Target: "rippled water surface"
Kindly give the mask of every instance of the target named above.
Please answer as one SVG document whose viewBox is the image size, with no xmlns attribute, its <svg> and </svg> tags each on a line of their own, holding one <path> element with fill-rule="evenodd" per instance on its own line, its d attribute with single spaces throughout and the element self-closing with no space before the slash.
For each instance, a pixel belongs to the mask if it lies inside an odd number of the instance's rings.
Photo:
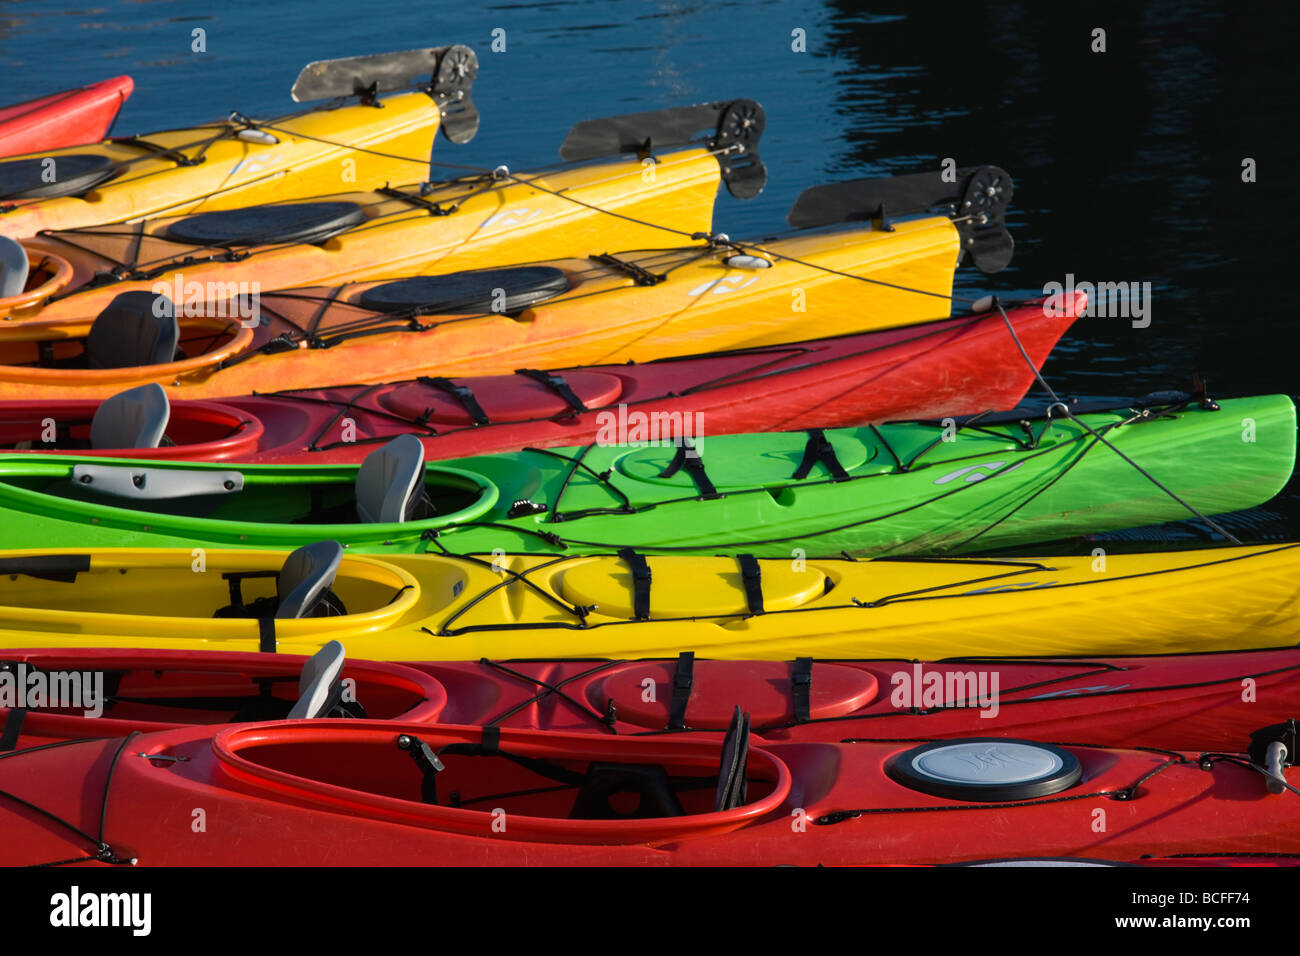
<svg viewBox="0 0 1300 956">
<path fill-rule="evenodd" d="M 762 102 L 769 120 L 761 151 L 771 176 L 765 192 L 753 202 L 720 199 L 716 226 L 734 235 L 766 235 L 784 228 L 784 214 L 802 188 L 830 180 L 933 168 L 945 156 L 963 165 L 994 163 L 1010 171 L 1018 184 L 1009 221 L 1018 245 L 1012 266 L 992 279 L 963 269 L 960 292 L 1032 295 L 1050 281 L 1151 282 L 1151 325 L 1139 330 L 1122 318 L 1083 318 L 1044 367 L 1054 388 L 1078 395 L 1128 395 L 1187 384 L 1198 371 L 1218 396 L 1297 391 L 1300 332 L 1289 290 L 1296 253 L 1293 222 L 1297 195 L 1290 147 L 1295 122 L 1297 7 L 1279 3 L 1251 15 L 1196 1 L 1119 4 L 1103 16 L 1043 3 L 879 6 L 865 12 L 858 3 L 565 0 L 537 3 L 363 5 L 335 0 L 200 3 L 160 0 L 76 4 L 43 0 L 0 3 L 0 71 L 11 99 L 129 72 L 138 84 L 115 132 L 136 132 L 214 119 L 233 109 L 267 117 L 293 108 L 287 93 L 301 65 L 312 60 L 460 41 L 478 50 L 482 68 L 474 93 L 484 121 L 475 142 L 460 148 L 440 139 L 435 156 L 449 162 L 522 168 L 550 163 L 567 128 L 581 118 L 746 96 Z M 1271 537 L 1300 529 L 1293 490 L 1265 511 L 1291 515 L 1258 533 Z M 191 53 L 192 30 L 205 30 L 207 53 Z M 1106 29 L 1106 53 L 1090 51 L 1095 27 Z M 1242 182 L 1242 161 L 1256 160 L 1257 182 Z M 504 30 L 505 52 L 491 52 L 493 30 Z M 806 53 L 792 50 L 795 30 L 804 31 Z"/>
</svg>

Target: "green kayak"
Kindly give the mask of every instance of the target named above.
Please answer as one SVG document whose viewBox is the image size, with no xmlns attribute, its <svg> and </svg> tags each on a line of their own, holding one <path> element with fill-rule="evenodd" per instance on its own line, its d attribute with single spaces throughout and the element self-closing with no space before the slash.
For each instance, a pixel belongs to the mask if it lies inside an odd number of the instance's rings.
<svg viewBox="0 0 1300 956">
<path fill-rule="evenodd" d="M 1250 507 L 1273 497 L 1291 476 L 1296 448 L 1295 407 L 1286 396 L 1265 396 L 1210 403 L 1171 399 L 1102 411 L 1076 412 L 1078 421 L 1037 412 L 818 431 L 707 437 L 693 447 L 613 445 L 535 449 L 425 464 L 421 442 L 405 435 L 374 451 L 361 466 L 275 466 L 139 461 L 72 455 L 14 454 L 0 457 L 0 548 L 204 546 L 288 549 L 330 538 L 358 551 L 539 552 L 744 552 L 760 556 L 823 555 L 889 555 L 973 552 L 1188 517 L 1185 503 L 1207 515 Z"/>
</svg>

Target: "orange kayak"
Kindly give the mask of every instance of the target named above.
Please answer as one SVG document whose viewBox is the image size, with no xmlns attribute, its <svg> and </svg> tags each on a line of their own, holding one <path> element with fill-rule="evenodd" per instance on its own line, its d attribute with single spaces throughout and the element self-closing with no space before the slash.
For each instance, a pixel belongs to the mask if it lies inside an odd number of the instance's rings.
<svg viewBox="0 0 1300 956">
<path fill-rule="evenodd" d="M 710 229 L 717 189 L 732 167 L 731 151 L 748 147 L 723 126 L 737 105 L 708 104 L 721 130 L 706 141 L 641 159 L 629 157 L 517 174 L 504 169 L 448 181 L 318 197 L 306 202 L 276 203 L 197 215 L 46 233 L 21 241 L 32 268 L 22 291 L 0 301 L 0 317 L 25 331 L 36 328 L 55 336 L 78 336 L 119 293 L 180 285 L 187 301 L 198 303 L 253 292 L 503 264 L 521 259 L 538 260 L 586 255 L 611 249 L 657 247 Z"/>
<path fill-rule="evenodd" d="M 192 316 L 161 296 L 139 292 L 119 297 L 87 331 L 59 338 L 38 334 L 51 326 L 19 324 L 0 340 L 0 399 L 105 398 L 132 386 L 158 382 L 175 398 L 207 398 L 350 383 L 375 383 L 425 375 L 496 375 L 519 369 L 643 362 L 679 355 L 775 345 L 796 340 L 810 329 L 831 336 L 906 325 L 949 316 L 952 281 L 960 252 L 959 234 L 950 218 L 936 216 L 895 222 L 891 232 L 870 228 L 826 230 L 755 244 L 699 240 L 688 246 L 531 262 L 510 267 L 267 293 L 214 313 Z"/>
<path fill-rule="evenodd" d="M 478 68 L 473 51 L 463 45 L 341 61 L 323 61 L 307 66 L 294 89 L 295 99 L 339 93 L 341 98 L 286 116 L 256 122 L 236 112 L 221 122 L 56 149 L 47 143 L 40 151 L 0 161 L 0 236 L 28 238 L 43 230 L 59 230 L 226 209 L 263 202 L 294 200 L 345 189 L 366 190 L 427 177 L 433 140 L 440 126 L 447 138 L 464 143 L 478 127 L 469 93 Z M 399 79 L 354 92 L 352 76 L 382 76 L 393 63 L 419 62 Z M 348 68 L 348 86 L 304 85 L 304 78 L 325 77 Z M 407 77 L 420 76 L 419 88 L 413 91 Z M 402 90 L 380 100 L 377 92 Z"/>
</svg>

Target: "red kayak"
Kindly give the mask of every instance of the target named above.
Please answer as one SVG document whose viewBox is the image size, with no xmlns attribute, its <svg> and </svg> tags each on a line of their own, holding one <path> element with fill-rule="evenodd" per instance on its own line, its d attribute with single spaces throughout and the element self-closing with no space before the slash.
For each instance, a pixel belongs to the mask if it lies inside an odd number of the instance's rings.
<svg viewBox="0 0 1300 956">
<path fill-rule="evenodd" d="M 0 754 L 0 865 L 71 863 L 256 866 L 263 865 L 841 865 L 955 862 L 1035 856 L 1135 861 L 1145 856 L 1300 853 L 1299 772 L 1265 755 L 1296 744 L 1296 721 L 1258 729 L 1247 755 L 1115 749 L 988 737 L 905 743 L 750 742 L 747 719 L 737 707 L 725 738 L 622 736 L 357 720 L 297 720 L 181 729 L 128 737 L 77 741 Z"/>
<path fill-rule="evenodd" d="M 372 448 L 406 432 L 420 437 L 430 460 L 539 447 L 630 441 L 675 437 L 689 425 L 688 436 L 859 425 L 879 421 L 940 418 L 1015 407 L 1035 379 L 998 311 L 901 328 L 767 347 L 634 364 L 519 372 L 514 375 L 416 380 L 387 384 L 290 391 L 230 399 L 169 402 L 159 385 L 145 385 L 105 401 L 0 402 L 0 449 L 88 453 L 120 457 L 321 464 L 360 462 Z M 1068 309 L 1057 299 L 1008 310 L 1008 318 L 1035 367 L 1039 367 L 1087 303 L 1080 293 Z M 94 441 L 97 417 L 104 437 Z"/>
<path fill-rule="evenodd" d="M 751 715 L 751 732 L 767 741 L 824 742 L 989 736 L 1041 737 L 1101 746 L 1236 750 L 1257 726 L 1300 712 L 1300 648 L 1212 654 L 1098 659 L 972 659 L 922 663 L 889 660 L 768 662 L 695 660 L 691 655 L 659 661 L 486 661 L 397 664 L 347 661 L 335 642 L 311 660 L 334 659 L 341 670 L 326 676 L 330 684 L 348 682 L 350 702 L 318 714 L 596 734 L 647 735 L 693 731 L 716 736 L 727 729 L 735 704 Z M 41 672 L 48 687 L 58 674 L 102 674 L 100 714 L 80 699 L 61 709 L 44 708 L 37 699 L 6 702 L 28 705 L 26 714 L 0 708 L 0 751 L 60 740 L 285 717 L 305 693 L 307 659 L 290 655 L 99 649 L 95 650 L 7 650 L 0 653 L 0 703 L 6 680 L 22 682 Z"/>
<path fill-rule="evenodd" d="M 0 108 L 0 157 L 4 157 L 96 142 L 104 138 L 122 106 L 133 90 L 133 80 L 128 76 L 119 76 L 87 86 Z"/>
</svg>

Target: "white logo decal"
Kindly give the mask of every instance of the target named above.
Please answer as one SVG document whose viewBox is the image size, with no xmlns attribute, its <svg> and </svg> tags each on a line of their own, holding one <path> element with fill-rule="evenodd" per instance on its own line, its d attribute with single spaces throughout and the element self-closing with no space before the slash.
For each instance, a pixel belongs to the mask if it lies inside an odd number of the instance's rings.
<svg viewBox="0 0 1300 956">
<path fill-rule="evenodd" d="M 270 157 L 263 155 L 253 155 L 245 158 L 232 167 L 229 174 L 234 175 L 239 173 L 256 174 L 269 169 L 271 165 Z"/>
<path fill-rule="evenodd" d="M 723 294 L 741 289 L 756 281 L 758 277 L 753 275 L 747 278 L 742 274 L 721 277 L 715 280 L 710 280 L 689 291 L 687 295 L 691 297 L 700 296 L 712 290 L 712 294 Z"/>
<path fill-rule="evenodd" d="M 492 227 L 507 227 L 522 224 L 532 220 L 540 215 L 540 210 L 518 209 L 508 209 L 496 212 L 483 221 L 480 228 L 485 229 Z"/>
<path fill-rule="evenodd" d="M 972 483 L 984 479 L 990 476 L 979 471 L 979 469 L 986 469 L 991 473 L 996 472 L 1008 463 L 999 461 L 986 464 L 965 467 L 936 479 L 933 483 L 937 485 L 942 485 L 950 482 L 964 475 L 964 483 Z M 1024 464 L 1023 460 L 1000 472 L 1005 474 Z"/>
</svg>

